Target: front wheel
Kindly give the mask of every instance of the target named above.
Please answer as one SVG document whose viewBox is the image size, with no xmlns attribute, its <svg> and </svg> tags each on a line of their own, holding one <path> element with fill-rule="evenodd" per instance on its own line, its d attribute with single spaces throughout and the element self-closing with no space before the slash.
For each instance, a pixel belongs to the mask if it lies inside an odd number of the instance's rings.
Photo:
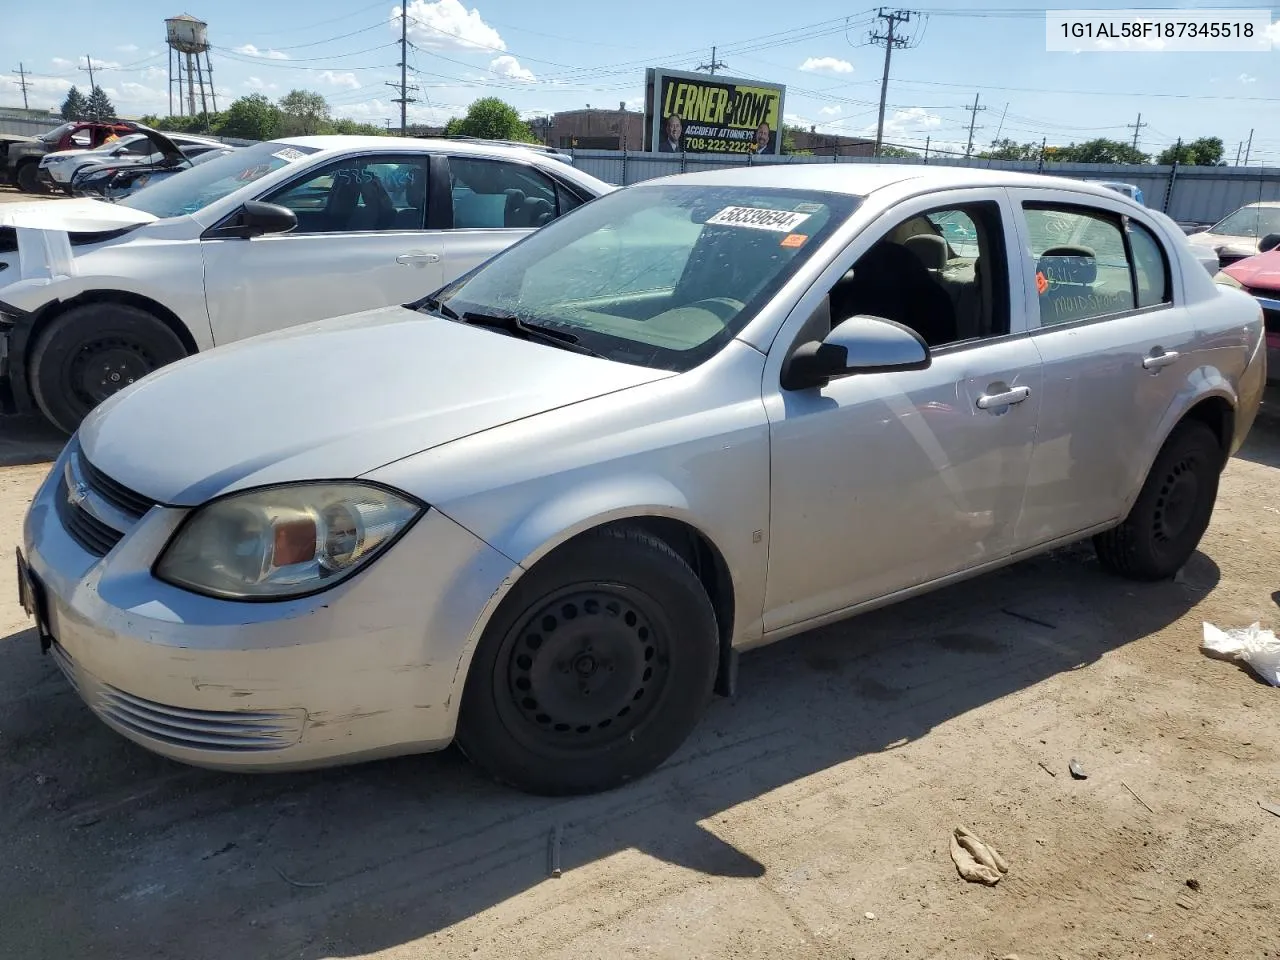
<svg viewBox="0 0 1280 960">
<path fill-rule="evenodd" d="M 710 698 L 718 660 L 717 623 L 709 598 L 693 570 L 668 544 L 639 530 L 606 528 L 571 542 L 550 555 L 515 585 L 484 633 L 468 673 L 456 740 L 466 756 L 501 781 L 531 793 L 554 795 L 589 793 L 616 787 L 657 767 L 687 738 Z"/>
<path fill-rule="evenodd" d="M 154 370 L 187 355 L 181 340 L 158 318 L 139 308 L 122 304 L 108 303 L 77 306 L 58 317 L 38 336 L 30 360 L 32 392 L 39 408 L 48 420 L 67 434 L 73 433 L 85 416 L 102 401 Z"/>
<path fill-rule="evenodd" d="M 39 178 L 39 167 L 37 162 L 29 161 L 18 167 L 15 177 L 15 183 L 21 191 L 29 193 L 45 193 L 44 187 Z"/>
<path fill-rule="evenodd" d="M 1191 558 L 1209 524 L 1214 509 L 1224 454 L 1218 439 L 1210 428 L 1198 421 L 1185 421 L 1175 428 L 1160 451 L 1128 516 L 1119 526 L 1094 537 L 1095 550 L 1104 568 L 1132 580 L 1153 581 L 1171 578 Z"/>
</svg>

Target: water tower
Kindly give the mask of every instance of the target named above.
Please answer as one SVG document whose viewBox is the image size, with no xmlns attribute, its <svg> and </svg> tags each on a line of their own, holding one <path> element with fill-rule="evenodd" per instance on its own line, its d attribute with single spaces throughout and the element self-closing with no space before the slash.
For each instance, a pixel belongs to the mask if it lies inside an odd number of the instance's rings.
<svg viewBox="0 0 1280 960">
<path fill-rule="evenodd" d="M 217 111 L 207 36 L 207 23 L 187 14 L 166 19 L 166 42 L 169 49 L 169 71 L 170 115 L 174 115 L 174 87 L 176 83 L 178 100 L 178 115 L 196 116 L 197 87 L 202 113 L 208 113 L 208 104 L 212 100 L 213 112 Z M 184 84 L 185 88 L 185 111 L 183 104 Z M 201 54 L 205 58 L 202 65 Z"/>
</svg>

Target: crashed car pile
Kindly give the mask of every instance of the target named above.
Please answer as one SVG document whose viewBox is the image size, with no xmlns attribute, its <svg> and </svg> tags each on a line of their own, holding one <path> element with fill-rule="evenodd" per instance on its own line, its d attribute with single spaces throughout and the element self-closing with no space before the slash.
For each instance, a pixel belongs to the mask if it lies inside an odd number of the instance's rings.
<svg viewBox="0 0 1280 960">
<path fill-rule="evenodd" d="M 655 769 L 687 739 L 714 692 L 733 692 L 739 652 L 1082 539 L 1109 572 L 1138 581 L 1173 578 L 1207 530 L 1223 468 L 1251 429 L 1267 375 L 1263 311 L 1255 297 L 1214 281 L 1178 224 L 1108 186 L 959 166 L 760 165 L 664 178 L 614 190 L 547 153 L 495 144 L 306 136 L 234 150 L 111 203 L 83 198 L 1 211 L 0 293 L 8 382 L 72 435 L 29 507 L 18 557 L 19 594 L 40 640 L 89 707 L 114 730 L 151 750 L 197 766 L 258 771 L 310 767 L 458 746 L 498 780 L 538 794 L 582 793 L 615 787 Z"/>
</svg>

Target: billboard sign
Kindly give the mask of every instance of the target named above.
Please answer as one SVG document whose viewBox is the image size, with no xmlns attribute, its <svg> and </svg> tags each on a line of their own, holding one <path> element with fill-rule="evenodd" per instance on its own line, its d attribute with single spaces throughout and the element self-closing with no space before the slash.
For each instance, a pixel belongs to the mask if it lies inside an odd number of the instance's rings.
<svg viewBox="0 0 1280 960">
<path fill-rule="evenodd" d="M 781 131 L 785 86 L 699 73 L 686 73 L 650 67 L 646 73 L 646 102 L 645 149 L 652 152 L 723 153 L 753 153 L 776 154 L 781 153 Z"/>
</svg>

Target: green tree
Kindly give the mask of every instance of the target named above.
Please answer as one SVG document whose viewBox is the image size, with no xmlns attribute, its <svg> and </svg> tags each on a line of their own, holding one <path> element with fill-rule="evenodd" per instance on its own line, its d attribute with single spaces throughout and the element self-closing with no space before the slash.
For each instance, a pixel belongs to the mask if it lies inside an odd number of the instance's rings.
<svg viewBox="0 0 1280 960">
<path fill-rule="evenodd" d="M 115 115 L 115 109 L 105 92 L 100 86 L 95 85 L 86 101 L 84 114 L 86 118 L 99 121 L 112 119 Z"/>
<path fill-rule="evenodd" d="M 1052 159 L 1059 162 L 1131 164 L 1149 163 L 1148 155 L 1132 147 L 1129 143 L 1103 138 L 1097 138 L 1077 145 L 1073 143 L 1068 146 L 1053 148 Z M 1046 150 L 1046 159 L 1051 155 Z"/>
<path fill-rule="evenodd" d="M 882 143 L 880 153 L 880 157 L 890 158 L 913 159 L 921 157 L 919 153 L 908 149 L 892 145 Z"/>
<path fill-rule="evenodd" d="M 255 140 L 270 140 L 280 135 L 282 123 L 282 111 L 263 94 L 256 93 L 237 98 L 220 117 L 214 128 L 218 134 L 222 136 Z"/>
<path fill-rule="evenodd" d="M 464 136 L 487 139 L 512 140 L 532 143 L 537 142 L 528 124 L 520 116 L 516 108 L 495 97 L 486 97 L 474 101 L 470 106 L 465 117 L 449 119 L 444 131 L 446 136 Z"/>
<path fill-rule="evenodd" d="M 356 135 L 386 135 L 388 131 L 373 124 L 360 122 L 347 118 L 335 118 L 322 126 L 322 132 L 329 134 Z"/>
<path fill-rule="evenodd" d="M 796 144 L 796 135 L 805 133 L 804 128 L 784 123 L 782 130 L 782 138 L 781 153 L 789 155 L 809 156 L 813 155 L 810 149 L 797 149 Z"/>
<path fill-rule="evenodd" d="M 1165 165 L 1172 165 L 1176 160 L 1179 164 L 1201 166 L 1215 166 L 1223 163 L 1224 148 L 1223 141 L 1216 137 L 1201 137 L 1196 140 L 1167 148 L 1158 155 L 1155 162 Z"/>
<path fill-rule="evenodd" d="M 1039 158 L 1040 150 L 1040 145 L 1032 143 L 1020 144 L 1008 138 L 993 140 L 989 149 L 976 155 L 980 158 L 985 159 L 1008 160 L 1033 160 Z"/>
<path fill-rule="evenodd" d="M 87 100 L 74 84 L 70 89 L 60 108 L 62 119 L 70 121 L 84 119 L 87 114 Z"/>
<path fill-rule="evenodd" d="M 279 100 L 279 109 L 282 116 L 282 134 L 293 134 L 313 135 L 321 132 L 321 127 L 329 120 L 330 108 L 324 96 L 316 92 L 296 89 L 291 91 Z"/>
</svg>

